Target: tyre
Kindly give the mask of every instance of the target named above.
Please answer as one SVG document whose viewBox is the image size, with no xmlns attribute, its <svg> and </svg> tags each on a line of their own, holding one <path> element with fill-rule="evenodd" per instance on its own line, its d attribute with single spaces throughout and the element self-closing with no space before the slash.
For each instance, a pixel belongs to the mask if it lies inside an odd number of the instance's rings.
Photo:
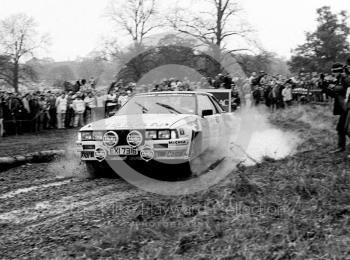
<svg viewBox="0 0 350 260">
<path fill-rule="evenodd" d="M 117 178 L 118 176 L 109 166 L 106 161 L 101 162 L 95 161 L 85 161 L 87 176 L 89 179 L 104 178 Z"/>
<path fill-rule="evenodd" d="M 140 162 L 134 162 L 132 166 L 129 166 L 141 174 L 153 179 L 161 181 L 166 181 L 171 182 L 182 181 L 190 178 L 192 175 L 190 164 L 188 161 L 180 160 L 178 162 L 165 160 L 160 161 Z"/>
<path fill-rule="evenodd" d="M 183 181 L 188 179 L 192 177 L 192 173 L 190 163 L 189 161 L 183 161 L 182 159 L 182 161 L 175 164 L 167 164 L 163 166 L 163 171 L 162 169 L 163 175 L 163 180 L 168 181 Z"/>
<path fill-rule="evenodd" d="M 182 163 L 178 165 L 177 164 L 178 170 L 178 180 L 185 180 L 190 179 L 193 175 L 191 168 L 191 162 L 189 161 L 187 162 Z"/>
</svg>

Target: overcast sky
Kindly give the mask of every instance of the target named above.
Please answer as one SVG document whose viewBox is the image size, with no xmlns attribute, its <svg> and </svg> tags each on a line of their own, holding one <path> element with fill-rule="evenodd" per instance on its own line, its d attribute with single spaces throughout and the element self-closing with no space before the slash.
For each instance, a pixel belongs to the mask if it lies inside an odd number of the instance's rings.
<svg viewBox="0 0 350 260">
<path fill-rule="evenodd" d="M 34 17 L 39 26 L 39 31 L 43 33 L 49 33 L 52 44 L 45 56 L 51 57 L 58 61 L 63 60 L 72 60 L 79 56 L 84 56 L 99 46 L 103 38 L 111 35 L 112 31 L 111 25 L 104 15 L 107 4 L 111 0 L 0 0 L 0 19 L 15 13 L 22 12 Z M 315 30 L 316 9 L 322 6 L 327 5 L 331 6 L 333 11 L 346 10 L 350 13 L 350 7 L 349 0 L 241 0 L 241 5 L 244 10 L 243 16 L 247 21 L 255 30 L 260 41 L 267 50 L 275 52 L 281 56 L 289 57 L 291 49 L 296 47 L 299 44 L 303 43 L 305 31 Z M 176 0 L 163 0 L 162 4 L 167 6 Z"/>
</svg>

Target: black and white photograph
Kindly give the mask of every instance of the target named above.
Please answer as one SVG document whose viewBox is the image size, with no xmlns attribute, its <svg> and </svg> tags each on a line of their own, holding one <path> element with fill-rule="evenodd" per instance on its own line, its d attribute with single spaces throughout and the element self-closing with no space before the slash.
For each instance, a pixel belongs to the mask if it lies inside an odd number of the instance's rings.
<svg viewBox="0 0 350 260">
<path fill-rule="evenodd" d="M 335 260 L 350 259 L 350 145 L 347 140 L 350 136 L 350 6 L 347 0 L 263 0 L 0 0 L 0 259 L 82 259 L 179 260 Z"/>
</svg>

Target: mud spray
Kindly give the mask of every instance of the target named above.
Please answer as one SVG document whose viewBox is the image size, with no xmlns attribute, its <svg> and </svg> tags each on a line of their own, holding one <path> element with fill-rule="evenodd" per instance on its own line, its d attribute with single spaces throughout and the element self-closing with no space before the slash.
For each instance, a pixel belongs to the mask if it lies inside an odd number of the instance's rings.
<svg viewBox="0 0 350 260">
<path fill-rule="evenodd" d="M 294 154 L 301 141 L 297 134 L 279 129 L 270 123 L 268 118 L 270 114 L 267 110 L 252 108 L 244 108 L 233 115 L 231 119 L 227 121 L 227 131 L 224 138 L 222 138 L 220 148 L 214 151 L 209 151 L 194 160 L 192 166 L 192 170 L 197 175 L 201 175 L 209 166 L 224 159 L 224 162 L 217 170 L 220 171 L 232 171 L 236 169 L 239 164 L 247 166 L 252 166 L 260 162 L 265 158 L 271 158 L 276 160 L 281 159 Z"/>
<path fill-rule="evenodd" d="M 281 159 L 294 154 L 297 149 L 297 147 L 302 141 L 296 133 L 279 129 L 268 121 L 268 117 L 270 114 L 268 111 L 263 109 L 259 110 L 252 108 L 248 109 L 243 109 L 238 116 L 251 118 L 252 123 L 242 127 L 241 131 L 252 132 L 246 151 L 246 164 L 253 164 L 257 162 L 261 162 L 263 158 Z M 249 127 L 254 129 L 245 129 L 245 127 Z M 231 140 L 231 145 L 234 141 L 236 140 Z"/>
<path fill-rule="evenodd" d="M 64 178 L 69 177 L 77 177 L 86 178 L 87 174 L 84 166 L 80 159 L 80 155 L 77 152 L 77 147 L 75 144 L 75 139 L 74 141 L 70 141 L 66 146 L 65 150 L 67 151 L 64 157 L 60 158 L 53 162 L 48 166 L 48 171 L 57 176 L 55 177 L 60 177 Z"/>
</svg>

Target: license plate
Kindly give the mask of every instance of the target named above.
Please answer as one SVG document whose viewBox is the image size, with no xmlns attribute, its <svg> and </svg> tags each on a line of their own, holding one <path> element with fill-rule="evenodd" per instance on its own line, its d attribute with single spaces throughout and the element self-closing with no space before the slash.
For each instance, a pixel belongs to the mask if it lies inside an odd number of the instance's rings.
<svg viewBox="0 0 350 260">
<path fill-rule="evenodd" d="M 118 147 L 118 146 L 112 149 L 111 150 L 111 155 L 136 155 L 138 154 L 138 150 L 128 146 L 122 147 Z"/>
<path fill-rule="evenodd" d="M 94 157 L 94 152 L 92 151 L 82 151 L 81 154 L 81 159 L 89 159 Z"/>
</svg>

